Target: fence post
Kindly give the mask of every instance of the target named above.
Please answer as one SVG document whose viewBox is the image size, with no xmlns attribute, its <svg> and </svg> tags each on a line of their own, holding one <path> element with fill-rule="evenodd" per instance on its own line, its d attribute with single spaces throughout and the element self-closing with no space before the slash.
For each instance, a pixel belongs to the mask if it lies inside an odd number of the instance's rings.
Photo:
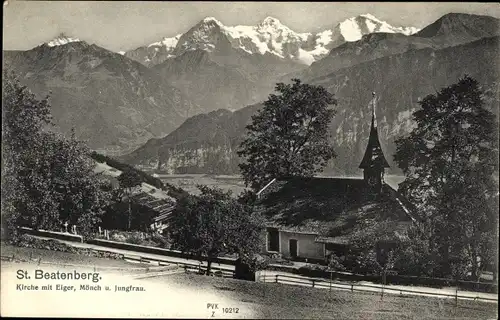
<svg viewBox="0 0 500 320">
<path fill-rule="evenodd" d="M 386 272 L 384 269 L 382 276 L 382 283 L 381 296 L 381 300 L 383 300 L 384 290 L 384 288 L 386 280 Z"/>
<path fill-rule="evenodd" d="M 265 289 L 266 283 L 265 285 L 266 279 L 266 274 L 264 273 L 264 269 L 263 272 L 263 279 L 264 285 L 262 286 L 263 288 L 263 295 L 265 299 L 265 295 L 266 291 Z"/>
<path fill-rule="evenodd" d="M 315 284 L 315 280 L 312 280 L 312 286 L 314 289 Z"/>
<path fill-rule="evenodd" d="M 353 292 L 353 284 L 351 284 L 351 292 Z"/>
<path fill-rule="evenodd" d="M 276 274 L 275 278 L 275 282 L 278 283 L 278 276 L 280 275 Z"/>
<path fill-rule="evenodd" d="M 332 270 L 330 273 L 330 284 L 329 288 L 330 298 L 331 300 L 331 296 L 332 282 Z"/>
</svg>

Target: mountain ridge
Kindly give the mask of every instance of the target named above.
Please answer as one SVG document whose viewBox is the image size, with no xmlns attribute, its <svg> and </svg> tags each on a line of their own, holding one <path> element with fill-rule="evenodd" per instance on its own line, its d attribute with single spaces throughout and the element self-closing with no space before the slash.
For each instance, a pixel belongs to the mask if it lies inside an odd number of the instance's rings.
<svg viewBox="0 0 500 320">
<path fill-rule="evenodd" d="M 218 38 L 226 38 L 234 49 L 242 50 L 251 54 L 264 54 L 269 53 L 278 57 L 307 65 L 325 56 L 330 49 L 347 41 L 355 41 L 360 39 L 363 34 L 378 32 L 402 33 L 408 35 L 416 32 L 420 29 L 413 27 L 394 27 L 370 14 L 365 14 L 347 19 L 330 28 L 316 32 L 296 32 L 283 24 L 279 19 L 269 16 L 255 26 L 240 25 L 232 26 L 226 26 L 214 17 L 206 17 L 200 21 L 186 32 L 172 37 L 167 37 L 163 40 L 128 51 L 125 55 L 148 66 L 157 64 L 191 49 L 199 49 L 202 44 L 204 49 L 209 50 L 217 46 Z M 217 29 L 218 37 L 213 37 L 205 32 L 212 32 L 212 29 Z"/>
<path fill-rule="evenodd" d="M 293 77 L 309 80 L 348 66 L 354 65 L 382 57 L 405 52 L 410 50 L 423 48 L 440 49 L 467 43 L 483 38 L 500 35 L 500 19 L 494 17 L 451 13 L 440 18 L 417 33 L 407 36 L 401 34 L 373 33 L 362 36 L 360 40 L 353 42 L 348 42 L 334 48 L 322 59 L 313 63 L 307 68 L 279 79 L 285 81 Z M 454 26 L 446 27 L 442 30 L 441 26 Z"/>
<path fill-rule="evenodd" d="M 74 127 L 78 138 L 88 141 L 90 147 L 97 150 L 106 150 L 111 153 L 124 151 L 142 144 L 152 137 L 167 134 L 176 128 L 178 123 L 186 117 L 185 109 L 198 109 L 177 89 L 166 82 L 154 72 L 141 64 L 116 53 L 109 51 L 94 44 L 91 45 L 83 41 L 75 41 L 52 46 L 46 43 L 27 51 L 4 51 L 3 68 L 12 70 L 19 76 L 21 83 L 27 85 L 36 95 L 43 96 L 51 92 L 50 98 L 53 116 L 57 126 L 64 134 Z"/>
<path fill-rule="evenodd" d="M 312 84 L 322 85 L 335 95 L 338 100 L 338 112 L 331 125 L 330 131 L 335 138 L 332 142 L 339 157 L 330 164 L 324 172 L 338 174 L 355 174 L 359 172 L 355 158 L 361 160 L 368 134 L 370 113 L 368 107 L 372 91 L 376 91 L 381 100 L 377 111 L 381 143 L 391 166 L 390 172 L 398 171 L 392 160 L 392 155 L 395 151 L 394 140 L 398 137 L 407 133 L 413 126 L 410 114 L 418 108 L 418 100 L 440 88 L 447 86 L 455 82 L 466 73 L 478 79 L 486 91 L 488 107 L 498 114 L 499 95 L 498 73 L 499 35 L 456 46 L 438 49 L 426 48 L 416 49 L 339 69 L 331 73 L 312 80 Z M 126 162 L 170 173 L 208 173 L 233 174 L 237 172 L 238 158 L 235 153 L 244 132 L 244 127 L 261 105 L 257 104 L 231 113 L 213 114 L 192 118 L 166 137 L 152 141 L 122 158 Z M 211 128 L 219 128 L 217 132 L 206 133 Z M 408 70 L 404 75 L 398 70 Z"/>
</svg>

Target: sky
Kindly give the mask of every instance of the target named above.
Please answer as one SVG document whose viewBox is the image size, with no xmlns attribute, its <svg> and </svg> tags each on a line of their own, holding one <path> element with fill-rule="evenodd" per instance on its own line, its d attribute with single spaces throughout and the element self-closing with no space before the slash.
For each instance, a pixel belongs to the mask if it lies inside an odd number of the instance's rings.
<svg viewBox="0 0 500 320">
<path fill-rule="evenodd" d="M 169 37 L 185 32 L 205 17 L 213 16 L 226 25 L 256 25 L 268 16 L 275 17 L 293 30 L 300 32 L 314 31 L 321 27 L 332 27 L 345 19 L 361 14 L 368 13 L 394 26 L 412 26 L 421 28 L 433 22 L 446 13 L 455 12 L 488 15 L 500 18 L 500 5 L 496 3 L 463 2 L 459 3 L 443 2 L 439 3 L 367 2 L 361 3 L 333 2 L 198 2 L 164 1 L 160 2 L 110 1 L 30 1 L 8 0 L 4 5 L 3 46 L 5 50 L 28 50 L 52 39 L 61 33 L 93 43 L 113 51 L 126 51 L 158 41 L 164 37 Z"/>
</svg>

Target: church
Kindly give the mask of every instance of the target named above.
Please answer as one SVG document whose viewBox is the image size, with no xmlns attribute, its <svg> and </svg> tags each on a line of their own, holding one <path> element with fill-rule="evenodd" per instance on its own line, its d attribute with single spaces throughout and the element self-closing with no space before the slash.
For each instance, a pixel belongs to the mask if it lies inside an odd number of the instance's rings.
<svg viewBox="0 0 500 320">
<path fill-rule="evenodd" d="M 361 235 L 378 234 L 377 239 L 382 239 L 376 245 L 381 248 L 398 238 L 404 237 L 408 227 L 418 219 L 415 208 L 401 195 L 384 181 L 385 169 L 389 167 L 379 140 L 375 112 L 376 97 L 373 93 L 370 133 L 364 156 L 361 161 L 359 167 L 363 172 L 363 178 L 295 177 L 274 179 L 257 193 L 258 199 L 256 209 L 266 217 L 265 242 L 263 252 L 269 255 L 276 254 L 291 260 L 325 261 L 331 252 L 341 255 L 347 251 L 350 241 Z"/>
</svg>

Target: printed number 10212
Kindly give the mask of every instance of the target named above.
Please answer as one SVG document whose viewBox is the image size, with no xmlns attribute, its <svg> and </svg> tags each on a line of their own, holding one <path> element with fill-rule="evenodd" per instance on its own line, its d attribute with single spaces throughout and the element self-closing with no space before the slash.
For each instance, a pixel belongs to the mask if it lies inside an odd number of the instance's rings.
<svg viewBox="0 0 500 320">
<path fill-rule="evenodd" d="M 223 313 L 229 314 L 230 313 L 239 313 L 239 308 L 222 308 Z"/>
</svg>

